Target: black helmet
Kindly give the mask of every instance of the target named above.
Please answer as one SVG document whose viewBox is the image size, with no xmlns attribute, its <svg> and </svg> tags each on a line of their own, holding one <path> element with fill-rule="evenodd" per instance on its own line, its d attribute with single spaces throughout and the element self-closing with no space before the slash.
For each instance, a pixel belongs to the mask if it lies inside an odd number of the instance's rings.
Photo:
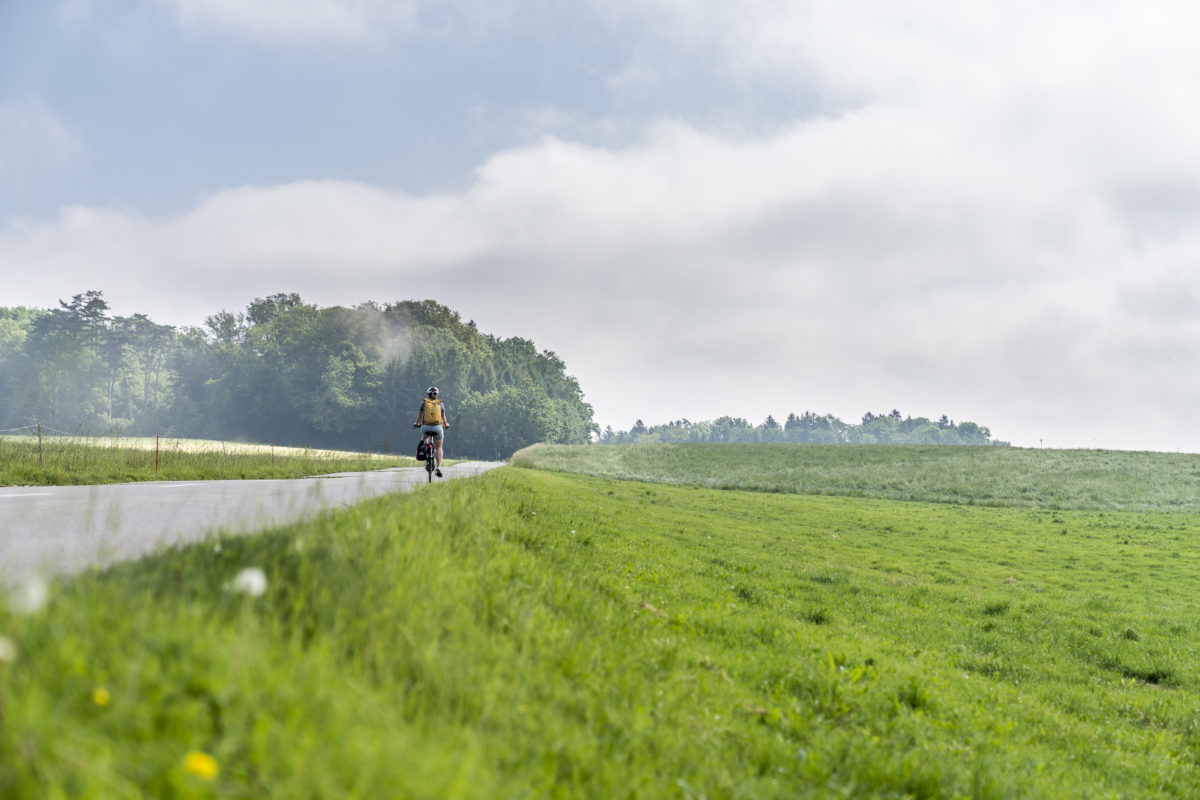
<svg viewBox="0 0 1200 800">
<path fill-rule="evenodd" d="M 427 394 L 432 395 L 437 395 L 439 392 L 437 386 L 430 386 L 427 391 Z"/>
</svg>

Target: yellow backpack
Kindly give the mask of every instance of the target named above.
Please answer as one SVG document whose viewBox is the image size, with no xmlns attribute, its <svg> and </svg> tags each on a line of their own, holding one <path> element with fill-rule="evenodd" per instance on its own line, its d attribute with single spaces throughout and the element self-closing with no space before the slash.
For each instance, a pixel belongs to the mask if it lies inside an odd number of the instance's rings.
<svg viewBox="0 0 1200 800">
<path fill-rule="evenodd" d="M 425 425 L 438 425 L 443 424 L 442 409 L 442 401 L 439 399 L 431 399 L 427 397 L 423 399 L 424 404 L 422 420 Z"/>
</svg>

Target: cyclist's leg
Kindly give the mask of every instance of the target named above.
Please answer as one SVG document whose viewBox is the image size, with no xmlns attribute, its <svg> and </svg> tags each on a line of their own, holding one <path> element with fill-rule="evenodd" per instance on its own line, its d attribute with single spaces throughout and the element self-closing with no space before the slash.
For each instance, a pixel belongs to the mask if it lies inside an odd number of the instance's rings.
<svg viewBox="0 0 1200 800">
<path fill-rule="evenodd" d="M 431 458 L 436 457 L 435 468 L 436 474 L 441 477 L 440 467 L 443 459 L 443 451 L 444 429 L 440 426 L 428 426 L 422 430 L 426 432 L 430 440 L 430 454 Z"/>
</svg>

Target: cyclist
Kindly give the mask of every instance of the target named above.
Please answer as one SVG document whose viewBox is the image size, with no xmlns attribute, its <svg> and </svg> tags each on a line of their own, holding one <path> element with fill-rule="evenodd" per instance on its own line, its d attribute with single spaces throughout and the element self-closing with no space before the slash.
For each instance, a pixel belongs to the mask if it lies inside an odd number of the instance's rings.
<svg viewBox="0 0 1200 800">
<path fill-rule="evenodd" d="M 439 392 L 437 386 L 430 386 L 424 399 L 419 409 L 417 420 L 412 427 L 420 427 L 423 436 L 432 435 L 436 444 L 436 476 L 443 477 L 440 467 L 443 459 L 443 447 L 444 431 L 450 427 L 443 402 L 439 397 Z"/>
</svg>

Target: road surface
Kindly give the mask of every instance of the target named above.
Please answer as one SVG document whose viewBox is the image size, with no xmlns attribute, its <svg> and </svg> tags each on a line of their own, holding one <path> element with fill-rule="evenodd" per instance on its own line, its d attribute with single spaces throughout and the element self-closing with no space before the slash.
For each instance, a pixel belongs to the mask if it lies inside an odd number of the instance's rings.
<svg viewBox="0 0 1200 800">
<path fill-rule="evenodd" d="M 247 533 L 312 517 L 326 509 L 346 506 L 385 493 L 410 490 L 427 482 L 425 468 L 397 468 L 369 472 L 343 473 L 302 479 L 132 483 L 89 486 L 0 487 L 0 585 L 13 585 L 34 576 L 50 577 L 140 557 L 164 546 L 202 539 L 217 531 Z M 473 476 L 503 464 L 499 462 L 466 462 L 442 469 L 447 479 Z"/>
</svg>

